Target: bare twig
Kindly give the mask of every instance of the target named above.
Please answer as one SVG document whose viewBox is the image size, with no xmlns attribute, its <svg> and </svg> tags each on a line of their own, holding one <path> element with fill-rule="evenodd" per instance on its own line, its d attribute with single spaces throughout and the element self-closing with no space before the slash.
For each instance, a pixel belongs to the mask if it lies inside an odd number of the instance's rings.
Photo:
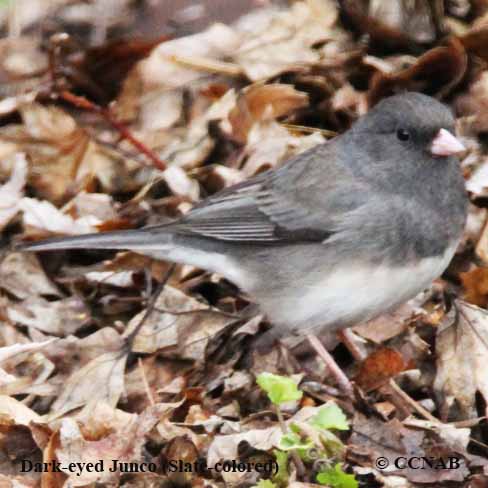
<svg viewBox="0 0 488 488">
<path fill-rule="evenodd" d="M 132 134 L 128 128 L 122 123 L 114 118 L 110 111 L 90 101 L 86 98 L 81 96 L 76 95 L 66 90 L 64 90 L 58 93 L 59 98 L 69 103 L 77 108 L 99 114 L 115 129 L 119 132 L 121 138 L 126 140 L 131 144 L 151 161 L 153 166 L 160 170 L 165 170 L 167 166 L 154 152 Z"/>
<path fill-rule="evenodd" d="M 434 423 L 439 424 L 441 423 L 439 419 L 436 418 L 431 414 L 416 401 L 410 397 L 407 393 L 402 390 L 392 378 L 388 384 L 396 395 L 400 397 L 411 407 L 419 414 L 424 418 Z"/>
</svg>

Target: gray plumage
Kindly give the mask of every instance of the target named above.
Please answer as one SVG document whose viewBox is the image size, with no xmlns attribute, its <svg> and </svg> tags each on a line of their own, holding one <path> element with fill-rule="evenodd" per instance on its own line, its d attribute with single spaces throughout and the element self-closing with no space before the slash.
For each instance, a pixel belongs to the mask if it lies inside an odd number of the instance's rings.
<svg viewBox="0 0 488 488">
<path fill-rule="evenodd" d="M 458 159 L 453 156 L 433 156 L 428 149 L 441 129 L 454 133 L 454 120 L 450 111 L 434 99 L 417 93 L 406 93 L 383 100 L 348 131 L 328 143 L 317 146 L 295 157 L 278 169 L 264 173 L 204 200 L 185 216 L 173 223 L 134 230 L 57 239 L 26 245 L 25 250 L 37 251 L 84 248 L 109 249 L 130 249 L 162 259 L 191 264 L 222 274 L 252 296 L 281 333 L 311 329 L 344 327 L 371 318 L 412 298 L 443 272 L 455 251 L 464 227 L 467 201 Z"/>
</svg>

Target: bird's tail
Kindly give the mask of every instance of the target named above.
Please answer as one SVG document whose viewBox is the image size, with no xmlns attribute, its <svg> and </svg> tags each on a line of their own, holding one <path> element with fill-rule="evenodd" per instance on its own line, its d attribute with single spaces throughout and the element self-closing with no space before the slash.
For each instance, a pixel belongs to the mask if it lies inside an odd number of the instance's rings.
<svg viewBox="0 0 488 488">
<path fill-rule="evenodd" d="M 170 225 L 158 225 L 140 229 L 80 235 L 72 237 L 55 238 L 37 242 L 21 244 L 16 250 L 23 251 L 48 251 L 78 249 L 119 250 L 129 250 L 158 259 L 166 260 L 171 262 L 188 264 L 200 268 L 219 273 L 235 283 L 243 289 L 247 286 L 245 280 L 245 275 L 234 260 L 216 247 L 202 246 L 202 240 L 188 235 L 181 235 Z"/>
<path fill-rule="evenodd" d="M 157 231 L 151 227 L 143 229 L 118 231 L 77 235 L 79 236 L 54 238 L 30 243 L 23 243 L 17 246 L 17 249 L 21 251 L 47 251 L 77 249 L 103 249 L 110 250 L 129 249 L 142 252 L 160 250 L 171 243 L 173 233 L 164 231 L 160 225 Z"/>
</svg>

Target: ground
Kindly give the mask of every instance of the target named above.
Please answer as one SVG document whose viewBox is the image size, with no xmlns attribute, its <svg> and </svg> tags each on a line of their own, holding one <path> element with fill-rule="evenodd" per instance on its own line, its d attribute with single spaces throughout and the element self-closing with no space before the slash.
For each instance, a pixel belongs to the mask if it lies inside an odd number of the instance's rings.
<svg viewBox="0 0 488 488">
<path fill-rule="evenodd" d="M 333 487 L 488 486 L 487 378 L 488 344 L 488 146 L 488 3 L 484 0 L 404 0 L 208 1 L 200 3 L 152 1 L 0 0 L 0 225 L 1 229 L 0 298 L 0 487 L 123 486 L 186 486 Z M 467 148 L 461 162 L 471 202 L 464 237 L 448 270 L 427 291 L 395 312 L 354 328 L 349 349 L 330 336 L 323 341 L 355 387 L 352 398 L 339 389 L 319 356 L 313 353 L 294 354 L 288 342 L 259 354 L 252 343 L 269 325 L 263 315 L 242 315 L 250 299 L 223 278 L 189 266 L 175 266 L 130 252 L 80 251 L 31 254 L 16 251 L 17 244 L 48 237 L 137 227 L 180 217 L 202 198 L 267 169 L 278 167 L 288 158 L 338 135 L 383 97 L 407 89 L 429 94 L 448 104 L 456 115 L 458 136 Z"/>
</svg>

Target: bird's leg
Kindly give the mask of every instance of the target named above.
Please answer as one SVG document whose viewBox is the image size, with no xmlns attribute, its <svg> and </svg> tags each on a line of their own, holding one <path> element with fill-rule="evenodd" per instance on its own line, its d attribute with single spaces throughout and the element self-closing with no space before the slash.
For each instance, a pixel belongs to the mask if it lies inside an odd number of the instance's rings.
<svg viewBox="0 0 488 488">
<path fill-rule="evenodd" d="M 317 354 L 324 362 L 333 376 L 334 376 L 341 390 L 345 392 L 349 397 L 353 397 L 353 388 L 351 383 L 345 374 L 342 370 L 337 364 L 333 358 L 325 348 L 321 342 L 316 335 L 309 333 L 306 337 L 311 346 Z"/>
<path fill-rule="evenodd" d="M 360 362 L 364 360 L 367 356 L 365 352 L 356 344 L 354 333 L 348 328 L 340 330 L 337 334 L 339 339 L 344 345 L 352 355 L 354 359 Z"/>
</svg>

